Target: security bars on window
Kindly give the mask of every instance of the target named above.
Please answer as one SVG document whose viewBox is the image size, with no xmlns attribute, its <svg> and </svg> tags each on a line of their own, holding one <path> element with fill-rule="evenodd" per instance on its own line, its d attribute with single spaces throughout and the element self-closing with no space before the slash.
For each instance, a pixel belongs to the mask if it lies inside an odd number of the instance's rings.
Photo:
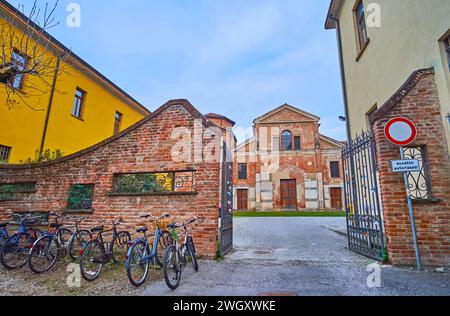
<svg viewBox="0 0 450 316">
<path fill-rule="evenodd" d="M 174 193 L 190 193 L 195 192 L 195 171 L 173 171 L 169 172 L 136 173 L 122 174 L 116 174 L 114 177 L 114 190 L 113 194 L 136 195 Z"/>
</svg>

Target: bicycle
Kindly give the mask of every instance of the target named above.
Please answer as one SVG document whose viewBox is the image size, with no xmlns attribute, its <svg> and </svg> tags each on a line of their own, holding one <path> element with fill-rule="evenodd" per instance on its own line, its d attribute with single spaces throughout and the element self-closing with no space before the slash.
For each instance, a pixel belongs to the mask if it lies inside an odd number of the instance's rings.
<svg viewBox="0 0 450 316">
<path fill-rule="evenodd" d="M 92 235 L 90 231 L 86 230 L 81 230 L 80 231 L 79 226 L 86 218 L 82 217 L 84 218 L 76 219 L 75 220 L 75 229 L 69 241 L 69 243 L 68 252 L 71 259 L 75 261 L 75 260 L 79 259 L 79 255 L 82 248 L 88 241 L 92 239 Z"/>
<path fill-rule="evenodd" d="M 175 224 L 170 224 L 169 227 L 171 230 L 171 235 L 175 243 L 175 244 L 168 247 L 165 255 L 163 269 L 164 275 L 164 279 L 167 285 L 171 290 L 175 290 L 179 286 L 181 279 L 181 275 L 190 260 L 196 273 L 199 269 L 194 242 L 192 237 L 189 232 L 188 226 L 199 220 L 195 217 L 189 221 L 179 225 Z M 177 231 L 178 228 L 182 228 L 181 239 Z"/>
<path fill-rule="evenodd" d="M 8 228 L 9 222 L 0 222 L 0 250 L 1 250 L 5 242 L 9 237 Z"/>
<path fill-rule="evenodd" d="M 118 221 L 114 221 L 112 224 L 113 228 L 109 230 L 105 231 L 104 226 L 99 226 L 90 230 L 93 233 L 98 235 L 86 243 L 80 251 L 80 267 L 81 273 L 84 279 L 89 282 L 95 281 L 99 276 L 104 265 L 109 263 L 112 261 L 117 264 L 124 262 L 130 241 L 131 241 L 131 236 L 129 232 L 125 231 L 117 232 L 117 226 L 123 224 L 122 218 Z M 112 242 L 110 243 L 104 241 L 104 234 L 112 231 Z"/>
<path fill-rule="evenodd" d="M 137 233 L 142 233 L 144 236 L 132 242 L 127 254 L 127 259 L 125 264 L 127 272 L 128 278 L 132 285 L 138 287 L 143 285 L 148 275 L 151 261 L 155 265 L 163 266 L 162 260 L 164 255 L 164 250 L 173 243 L 169 232 L 165 230 L 168 223 L 163 221 L 170 218 L 170 215 L 166 214 L 158 218 L 156 218 L 150 215 L 146 215 L 139 217 L 147 219 L 150 218 L 155 222 L 155 230 L 154 234 L 147 235 L 148 230 L 147 225 L 137 230 Z M 154 236 L 153 244 L 149 243 L 149 237 L 151 237 Z"/>
<path fill-rule="evenodd" d="M 55 213 L 52 212 L 47 215 L 55 218 L 55 222 L 50 224 L 48 232 L 43 232 L 41 236 L 34 243 L 29 253 L 28 262 L 29 267 L 34 273 L 39 274 L 49 271 L 56 263 L 58 261 L 67 255 L 69 242 L 72 235 L 72 231 L 66 228 L 63 228 L 64 224 L 59 223 L 59 221 L 62 217 Z"/>
<path fill-rule="evenodd" d="M 38 229 L 33 228 L 40 225 L 42 220 L 41 216 L 32 217 L 31 215 L 26 215 L 20 216 L 19 214 L 19 227 L 16 233 L 9 237 L 7 237 L 0 251 L 0 262 L 6 269 L 11 270 L 23 267 L 27 264 L 29 252 L 38 236 L 40 236 L 42 232 Z M 7 234 L 7 232 L 3 232 L 3 234 Z"/>
</svg>

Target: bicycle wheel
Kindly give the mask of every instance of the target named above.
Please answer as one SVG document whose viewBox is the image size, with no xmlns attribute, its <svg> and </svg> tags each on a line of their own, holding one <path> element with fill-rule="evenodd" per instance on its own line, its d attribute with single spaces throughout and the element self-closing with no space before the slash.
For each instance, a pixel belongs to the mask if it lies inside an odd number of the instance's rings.
<svg viewBox="0 0 450 316">
<path fill-rule="evenodd" d="M 158 243 L 157 253 L 156 260 L 156 264 L 157 264 L 162 268 L 164 264 L 164 258 L 166 251 L 169 246 L 173 244 L 173 240 L 168 231 L 163 231 Z"/>
<path fill-rule="evenodd" d="M 87 242 L 81 251 L 80 262 L 80 269 L 82 276 L 86 281 L 91 282 L 97 279 L 101 272 L 103 265 L 105 257 L 105 251 L 104 249 L 98 240 L 92 240 Z"/>
<path fill-rule="evenodd" d="M 61 246 L 58 241 L 52 236 L 43 236 L 36 241 L 33 246 L 28 257 L 28 264 L 30 268 L 34 273 L 39 274 L 49 271 L 55 264 L 59 258 L 59 254 L 61 250 Z"/>
<path fill-rule="evenodd" d="M 110 251 L 112 258 L 112 259 L 116 264 L 125 262 L 127 253 L 128 251 L 129 244 L 131 240 L 131 236 L 129 232 L 127 232 L 123 231 L 114 236 L 110 247 L 111 247 L 109 251 Z"/>
<path fill-rule="evenodd" d="M 196 252 L 193 240 L 190 236 L 187 240 L 187 246 L 186 244 L 188 255 L 191 259 L 191 262 L 195 271 L 198 272 L 199 268 L 197 259 L 196 254 Z"/>
<path fill-rule="evenodd" d="M 30 234 L 26 233 L 19 233 L 12 236 L 6 240 L 1 250 L 0 255 L 0 261 L 5 268 L 9 270 L 20 268 L 27 264 L 28 259 L 28 255 L 32 247 L 34 242 L 34 238 Z"/>
<path fill-rule="evenodd" d="M 60 258 L 64 258 L 67 255 L 69 247 L 69 243 L 72 235 L 72 231 L 68 229 L 62 228 L 61 230 L 60 228 L 58 235 L 60 243 L 60 251 L 59 256 Z"/>
<path fill-rule="evenodd" d="M 167 285 L 171 290 L 175 290 L 179 286 L 181 278 L 181 266 L 180 257 L 177 253 L 177 249 L 175 245 L 172 245 L 167 248 L 164 259 L 163 271 L 164 273 L 164 279 Z"/>
<path fill-rule="evenodd" d="M 69 249 L 68 251 L 70 256 L 73 261 L 78 260 L 80 256 L 80 252 L 83 248 L 84 245 L 90 240 L 91 240 L 91 234 L 89 231 L 85 230 L 81 230 L 77 232 L 76 232 L 74 236 L 71 239 L 69 243 Z"/>
<path fill-rule="evenodd" d="M 138 287 L 144 284 L 149 272 L 150 263 L 149 259 L 144 259 L 149 256 L 148 250 L 144 241 L 139 241 L 132 245 L 128 253 L 128 258 L 126 263 L 126 267 L 128 278 L 132 285 Z"/>
</svg>

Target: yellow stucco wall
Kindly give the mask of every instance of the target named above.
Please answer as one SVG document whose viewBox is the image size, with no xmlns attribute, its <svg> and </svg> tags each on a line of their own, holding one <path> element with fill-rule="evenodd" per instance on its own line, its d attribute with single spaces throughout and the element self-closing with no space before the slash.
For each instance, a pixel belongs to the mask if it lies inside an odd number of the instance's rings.
<svg viewBox="0 0 450 316">
<path fill-rule="evenodd" d="M 356 58 L 358 53 L 353 16 L 353 9 L 357 0 L 344 0 L 340 16 L 345 68 L 350 112 L 350 119 L 353 135 L 367 129 L 366 113 L 375 105 L 381 106 L 394 94 L 414 71 L 423 68 L 435 67 L 436 78 L 448 144 L 450 149 L 450 128 L 446 116 L 450 111 L 450 75 L 448 65 L 444 54 L 443 43 L 438 41 L 450 29 L 450 1 L 446 0 L 363 0 L 366 9 L 370 3 L 378 3 L 381 7 L 381 28 L 367 28 L 368 35 L 370 42 L 357 63 Z"/>
<path fill-rule="evenodd" d="M 116 111 L 122 112 L 123 116 L 121 128 L 122 130 L 139 121 L 147 114 L 135 104 L 98 78 L 73 59 L 69 58 L 62 63 L 56 86 L 44 148 L 52 150 L 60 149 L 64 155 L 73 153 L 95 144 L 113 135 L 115 116 Z M 24 97 L 27 104 L 34 108 L 34 110 L 21 101 L 10 109 L 6 103 L 5 85 L 0 83 L 0 144 L 12 147 L 9 163 L 17 163 L 28 158 L 34 158 L 36 150 L 40 147 L 51 89 L 44 84 L 40 79 L 32 76 L 25 76 L 26 86 L 34 86 L 46 92 L 42 94 Z M 71 116 L 75 93 L 77 86 L 87 92 L 83 114 L 83 121 Z M 56 64 L 55 54 L 49 50 L 46 58 L 53 58 Z M 45 80 L 51 84 L 53 75 Z M 25 86 L 24 92 L 31 92 Z"/>
</svg>

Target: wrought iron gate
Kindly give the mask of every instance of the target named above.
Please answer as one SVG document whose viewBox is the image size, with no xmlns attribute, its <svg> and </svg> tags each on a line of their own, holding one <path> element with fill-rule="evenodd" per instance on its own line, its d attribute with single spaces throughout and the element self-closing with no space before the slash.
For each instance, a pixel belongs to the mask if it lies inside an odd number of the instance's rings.
<svg viewBox="0 0 450 316">
<path fill-rule="evenodd" d="M 233 160 L 232 153 L 228 149 L 224 142 L 223 149 L 222 162 L 221 197 L 220 220 L 220 239 L 221 255 L 225 255 L 227 253 L 232 249 L 233 245 L 233 218 L 232 214 L 233 208 Z"/>
<path fill-rule="evenodd" d="M 385 248 L 385 240 L 378 189 L 377 168 L 375 154 L 375 138 L 368 132 L 357 137 L 343 149 L 343 161 L 345 188 L 345 200 L 346 206 L 349 249 L 361 254 L 378 260 L 382 259 Z"/>
</svg>

